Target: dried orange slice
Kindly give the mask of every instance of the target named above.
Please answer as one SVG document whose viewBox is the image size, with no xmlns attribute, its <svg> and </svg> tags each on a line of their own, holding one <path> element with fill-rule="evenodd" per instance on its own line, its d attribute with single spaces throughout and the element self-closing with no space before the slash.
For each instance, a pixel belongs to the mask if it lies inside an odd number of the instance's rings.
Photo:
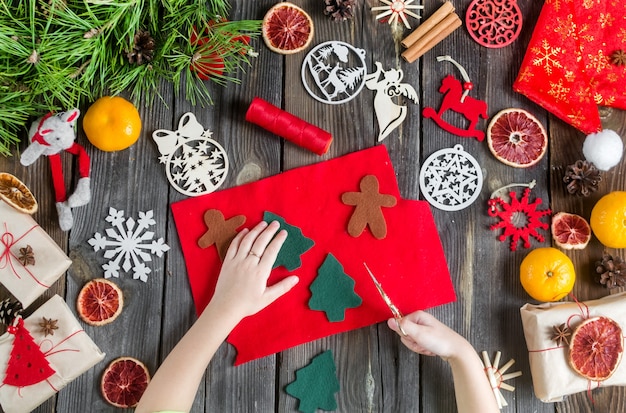
<svg viewBox="0 0 626 413">
<path fill-rule="evenodd" d="M 37 202 L 30 190 L 16 177 L 8 173 L 2 172 L 4 173 L 0 173 L 0 198 L 16 209 L 28 214 L 34 214 L 38 208 Z"/>
<path fill-rule="evenodd" d="M 123 296 L 122 292 L 116 284 L 106 279 L 100 278 L 89 281 L 79 292 L 76 305 L 78 314 L 82 320 L 91 325 L 98 326 L 104 325 L 112 322 L 118 317 L 122 310 L 123 306 Z"/>
<path fill-rule="evenodd" d="M 582 322 L 574 331 L 572 335 L 569 350 L 569 363 L 576 372 L 589 380 L 596 381 L 608 380 L 618 367 L 621 360 L 624 348 L 622 330 L 619 324 L 607 317 L 593 317 Z"/>
<path fill-rule="evenodd" d="M 538 163 L 545 154 L 547 149 L 547 134 L 542 124 L 531 114 L 523 109 L 513 108 L 500 111 L 491 121 L 487 130 L 487 143 L 492 154 L 500 161 L 510 166 L 521 168 L 526 168 Z"/>
<path fill-rule="evenodd" d="M 266 14 L 263 19 L 262 26 L 262 36 L 269 49 L 280 54 L 293 54 L 301 51 L 308 47 L 312 40 L 314 32 L 313 22 L 309 15 L 301 8 L 289 2 L 281 2 L 272 7 Z"/>
<path fill-rule="evenodd" d="M 143 362 L 131 357 L 121 357 L 112 361 L 103 373 L 101 381 L 101 392 L 106 401 L 112 405 L 121 408 L 131 408 L 137 405 L 146 389 L 150 380 L 150 374 Z"/>
<path fill-rule="evenodd" d="M 578 215 L 564 212 L 559 212 L 552 217 L 551 230 L 553 239 L 558 246 L 564 249 L 584 249 L 587 245 L 591 237 L 591 229 L 588 222 L 582 217 Z"/>
</svg>

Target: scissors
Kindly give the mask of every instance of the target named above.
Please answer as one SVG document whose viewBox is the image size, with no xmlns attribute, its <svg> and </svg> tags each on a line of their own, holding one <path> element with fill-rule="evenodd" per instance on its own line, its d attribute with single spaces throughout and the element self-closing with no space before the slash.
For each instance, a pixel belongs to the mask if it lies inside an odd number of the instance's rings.
<svg viewBox="0 0 626 413">
<path fill-rule="evenodd" d="M 399 310 L 384 291 L 380 283 L 373 274 L 365 262 L 364 261 L 364 265 L 379 293 L 391 311 L 399 329 L 404 336 L 407 336 L 406 332 L 402 328 L 399 321 L 403 318 L 403 314 Z"/>
</svg>

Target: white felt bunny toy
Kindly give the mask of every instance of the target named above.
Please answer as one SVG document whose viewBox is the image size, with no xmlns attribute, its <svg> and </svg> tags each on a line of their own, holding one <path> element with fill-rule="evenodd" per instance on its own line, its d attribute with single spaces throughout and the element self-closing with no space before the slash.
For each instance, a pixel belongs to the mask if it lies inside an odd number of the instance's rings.
<svg viewBox="0 0 626 413">
<path fill-rule="evenodd" d="M 28 166 L 35 162 L 42 154 L 49 158 L 60 228 L 65 231 L 71 229 L 73 225 L 73 217 L 71 209 L 89 203 L 91 197 L 90 182 L 90 159 L 84 148 L 76 142 L 75 123 L 80 114 L 80 110 L 75 108 L 65 112 L 56 114 L 50 113 L 33 122 L 29 131 L 30 144 L 22 154 L 20 159 L 21 165 Z M 78 157 L 79 174 L 80 178 L 72 195 L 68 198 L 64 182 L 62 164 L 60 155 L 62 151 L 66 151 Z"/>
</svg>

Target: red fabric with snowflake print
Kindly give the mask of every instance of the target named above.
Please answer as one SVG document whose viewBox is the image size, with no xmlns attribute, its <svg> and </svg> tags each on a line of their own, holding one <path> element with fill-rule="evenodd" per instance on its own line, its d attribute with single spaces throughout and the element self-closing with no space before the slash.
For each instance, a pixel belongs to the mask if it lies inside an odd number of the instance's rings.
<svg viewBox="0 0 626 413">
<path fill-rule="evenodd" d="M 569 124 L 587 134 L 598 132 L 602 127 L 597 105 L 626 109 L 625 67 L 612 64 L 610 56 L 618 50 L 626 50 L 626 2 L 586 0 L 546 0 L 538 20 L 513 89 L 523 94 Z"/>
<path fill-rule="evenodd" d="M 202 311 L 212 296 L 221 265 L 215 246 L 203 249 L 198 246 L 198 241 L 207 229 L 202 217 L 207 209 L 218 209 L 226 217 L 243 215 L 247 218 L 243 227 L 251 228 L 263 218 L 265 210 L 277 215 L 298 229 L 315 244 L 301 255 L 301 265 L 291 272 L 281 265 L 273 270 L 269 280 L 270 285 L 290 274 L 297 274 L 301 281 L 288 293 L 260 312 L 241 321 L 227 340 L 237 348 L 236 365 L 272 354 L 303 343 L 330 335 L 368 326 L 391 318 L 392 314 L 381 297 L 363 265 L 365 261 L 399 309 L 406 313 L 454 301 L 455 295 L 441 244 L 428 203 L 401 199 L 393 168 L 385 147 L 381 145 L 323 162 L 295 169 L 251 183 L 174 203 L 172 209 L 187 267 L 191 287 L 198 313 Z M 325 312 L 310 309 L 308 303 L 311 297 L 310 285 L 317 276 L 317 272 L 330 252 L 355 282 L 354 293 L 363 299 L 360 306 L 346 310 L 343 322 L 329 322 Z M 358 237 L 351 236 L 346 229 L 355 207 L 341 202 L 342 193 L 358 191 L 361 180 L 370 174 L 378 179 L 380 193 L 394 196 L 398 201 L 397 206 L 381 208 L 387 227 L 387 235 L 381 239 L 375 238 L 367 227 Z"/>
<path fill-rule="evenodd" d="M 54 374 L 55 370 L 51 368 L 40 348 L 35 342 L 29 331 L 25 328 L 23 319 L 19 318 L 17 325 L 8 327 L 6 331 L 15 336 L 3 383 L 4 384 L 20 387 L 24 387 L 42 382 Z"/>
</svg>

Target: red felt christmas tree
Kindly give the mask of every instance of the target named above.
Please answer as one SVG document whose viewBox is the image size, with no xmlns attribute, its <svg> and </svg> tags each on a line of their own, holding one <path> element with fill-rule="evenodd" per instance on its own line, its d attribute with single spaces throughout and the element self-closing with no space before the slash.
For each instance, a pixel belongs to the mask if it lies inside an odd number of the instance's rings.
<svg viewBox="0 0 626 413">
<path fill-rule="evenodd" d="M 54 374 L 55 370 L 51 368 L 40 348 L 35 342 L 29 331 L 25 328 L 23 320 L 20 318 L 15 326 L 10 326 L 7 331 L 15 336 L 3 383 L 4 384 L 20 387 L 24 387 L 42 382 Z"/>
</svg>

